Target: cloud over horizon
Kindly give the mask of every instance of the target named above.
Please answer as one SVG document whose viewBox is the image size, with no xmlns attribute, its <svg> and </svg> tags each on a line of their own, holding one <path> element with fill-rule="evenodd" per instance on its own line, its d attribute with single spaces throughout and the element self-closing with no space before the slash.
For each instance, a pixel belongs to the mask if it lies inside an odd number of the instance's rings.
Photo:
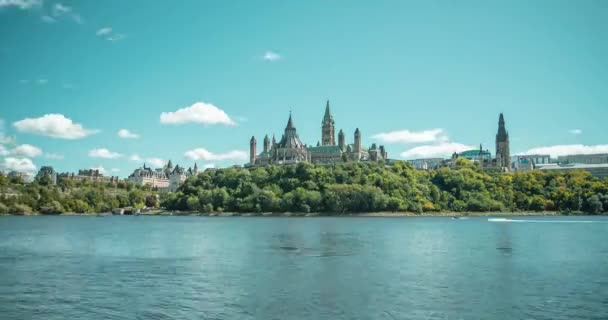
<svg viewBox="0 0 608 320">
<path fill-rule="evenodd" d="M 209 103 L 201 102 L 197 102 L 190 106 L 182 108 L 174 112 L 162 112 L 160 116 L 160 122 L 163 124 L 173 124 L 198 123 L 208 125 L 222 124 L 224 125 L 233 126 L 237 124 L 221 109 Z"/>
<path fill-rule="evenodd" d="M 18 8 L 22 10 L 26 10 L 39 7 L 42 6 L 42 0 L 0 0 L 0 8 L 7 7 L 14 7 Z"/>
<path fill-rule="evenodd" d="M 116 159 L 122 157 L 123 155 L 119 153 L 115 152 L 113 152 L 105 148 L 99 148 L 97 149 L 93 149 L 89 151 L 88 155 L 91 157 L 95 158 Z"/>
<path fill-rule="evenodd" d="M 127 129 L 120 129 L 117 133 L 117 134 L 120 138 L 131 139 L 136 139 L 140 137 L 140 135 L 132 132 Z"/>
<path fill-rule="evenodd" d="M 20 132 L 46 136 L 54 138 L 65 139 L 71 140 L 85 138 L 86 136 L 99 132 L 96 130 L 85 129 L 81 124 L 75 123 L 70 119 L 61 114 L 47 114 L 38 118 L 27 118 L 13 123 L 13 126 Z"/>
<path fill-rule="evenodd" d="M 570 155 L 589 154 L 608 153 L 608 144 L 600 145 L 593 145 L 573 144 L 571 145 L 559 145 L 547 146 L 532 148 L 524 152 L 519 154 L 520 155 L 545 154 L 549 154 L 553 159 L 559 156 Z"/>
<path fill-rule="evenodd" d="M 16 147 L 10 151 L 10 154 L 18 156 L 22 156 L 30 158 L 33 158 L 39 156 L 43 153 L 41 149 L 35 146 L 28 144 L 23 144 Z"/>
<path fill-rule="evenodd" d="M 23 157 L 24 158 L 10 157 L 5 157 L 4 161 L 2 166 L 8 171 L 15 171 L 19 172 L 32 173 L 36 170 L 36 166 L 34 164 L 31 159 Z"/>
<path fill-rule="evenodd" d="M 247 152 L 239 150 L 234 150 L 224 153 L 218 153 L 220 154 L 213 153 L 203 148 L 197 148 L 192 150 L 186 151 L 184 154 L 185 157 L 191 160 L 220 161 L 234 161 L 247 160 L 248 156 Z"/>
<path fill-rule="evenodd" d="M 402 130 L 393 131 L 382 133 L 374 134 L 371 138 L 387 143 L 425 143 L 438 141 L 447 139 L 444 134 L 444 130 L 440 128 L 437 128 L 415 132 L 417 131 Z"/>
<path fill-rule="evenodd" d="M 271 51 L 266 51 L 263 56 L 263 60 L 271 62 L 276 61 L 281 59 L 282 57 L 281 55 L 275 52 Z"/>
<path fill-rule="evenodd" d="M 460 152 L 472 149 L 475 149 L 475 147 L 459 143 L 453 142 L 442 142 L 436 145 L 424 145 L 415 147 L 407 150 L 401 153 L 400 156 L 405 159 L 427 158 L 434 157 L 442 157 L 447 158 L 451 156 L 455 152 L 459 153 Z"/>
<path fill-rule="evenodd" d="M 122 40 L 126 38 L 126 35 L 121 33 L 116 33 L 113 29 L 112 27 L 105 27 L 98 29 L 96 32 L 96 36 L 103 38 L 106 40 L 111 41 L 117 41 Z"/>
</svg>

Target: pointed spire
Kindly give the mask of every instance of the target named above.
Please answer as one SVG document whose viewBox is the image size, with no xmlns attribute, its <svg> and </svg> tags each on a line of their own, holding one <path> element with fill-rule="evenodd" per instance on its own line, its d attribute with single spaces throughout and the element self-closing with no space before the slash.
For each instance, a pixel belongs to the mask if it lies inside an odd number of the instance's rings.
<svg viewBox="0 0 608 320">
<path fill-rule="evenodd" d="M 196 171 L 198 169 L 196 161 L 194 165 L 194 170 Z"/>
<path fill-rule="evenodd" d="M 496 141 L 507 141 L 508 137 L 508 134 L 505 127 L 505 123 L 503 113 L 500 113 L 499 120 L 498 133 L 497 131 Z"/>
<path fill-rule="evenodd" d="M 358 127 L 357 129 L 356 127 L 355 134 L 360 134 L 360 131 Z"/>
<path fill-rule="evenodd" d="M 327 100 L 326 104 L 325 115 L 324 113 L 324 118 L 327 119 L 332 117 L 331 114 L 330 109 L 329 100 Z"/>
<path fill-rule="evenodd" d="M 290 110 L 289 118 L 286 128 L 287 129 L 294 129 L 294 125 L 293 124 L 291 111 Z"/>
<path fill-rule="evenodd" d="M 338 134 L 340 136 L 344 136 L 344 133 L 342 129 L 341 128 Z"/>
</svg>

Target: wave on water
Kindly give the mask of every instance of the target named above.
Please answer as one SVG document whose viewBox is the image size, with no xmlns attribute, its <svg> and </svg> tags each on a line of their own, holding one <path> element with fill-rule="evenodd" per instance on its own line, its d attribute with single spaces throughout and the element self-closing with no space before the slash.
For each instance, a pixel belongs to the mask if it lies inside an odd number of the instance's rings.
<svg viewBox="0 0 608 320">
<path fill-rule="evenodd" d="M 488 222 L 503 222 L 526 223 L 608 223 L 607 221 L 582 220 L 543 220 L 523 219 L 519 219 L 499 218 L 488 218 Z"/>
</svg>

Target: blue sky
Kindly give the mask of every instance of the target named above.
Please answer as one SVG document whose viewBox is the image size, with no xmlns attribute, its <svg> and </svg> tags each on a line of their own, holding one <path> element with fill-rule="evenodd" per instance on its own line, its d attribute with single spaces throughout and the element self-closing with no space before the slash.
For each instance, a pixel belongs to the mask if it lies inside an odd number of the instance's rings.
<svg viewBox="0 0 608 320">
<path fill-rule="evenodd" d="M 482 143 L 493 152 L 499 112 L 504 112 L 510 136 L 512 153 L 547 152 L 552 154 L 608 152 L 605 123 L 608 116 L 608 1 L 178 1 L 102 1 L 0 0 L 0 111 L 1 125 L 0 164 L 6 169 L 34 170 L 48 164 L 63 172 L 102 166 L 108 174 L 126 176 L 141 163 L 170 159 L 183 165 L 222 166 L 246 162 L 249 138 L 255 134 L 260 145 L 265 133 L 281 135 L 291 109 L 298 132 L 304 143 L 315 144 L 320 138 L 320 128 L 326 99 L 330 101 L 337 129 L 344 129 L 350 142 L 356 126 L 362 131 L 364 144 L 385 143 L 390 157 L 396 159 L 438 156 Z"/>
</svg>

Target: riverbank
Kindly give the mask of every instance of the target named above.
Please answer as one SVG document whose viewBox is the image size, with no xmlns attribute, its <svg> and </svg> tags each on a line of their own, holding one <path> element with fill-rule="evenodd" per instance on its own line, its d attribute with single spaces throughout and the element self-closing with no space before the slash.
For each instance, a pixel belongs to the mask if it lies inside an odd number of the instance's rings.
<svg viewBox="0 0 608 320">
<path fill-rule="evenodd" d="M 582 212 L 570 213 L 551 212 L 547 211 L 543 212 L 445 212 L 420 213 L 406 212 L 380 212 L 358 213 L 331 214 L 327 213 L 311 213 L 293 212 L 275 213 L 271 212 L 259 213 L 242 213 L 234 212 L 212 213 L 205 213 L 185 211 L 167 211 L 157 210 L 153 212 L 147 212 L 138 214 L 142 216 L 191 216 L 214 217 L 501 217 L 546 216 L 568 216 L 572 215 L 581 216 L 586 216 L 591 214 Z M 81 213 L 62 213 L 55 216 L 86 216 L 111 215 L 113 214 Z M 53 216 L 53 214 L 32 213 L 30 214 L 0 214 L 0 216 Z"/>
</svg>

